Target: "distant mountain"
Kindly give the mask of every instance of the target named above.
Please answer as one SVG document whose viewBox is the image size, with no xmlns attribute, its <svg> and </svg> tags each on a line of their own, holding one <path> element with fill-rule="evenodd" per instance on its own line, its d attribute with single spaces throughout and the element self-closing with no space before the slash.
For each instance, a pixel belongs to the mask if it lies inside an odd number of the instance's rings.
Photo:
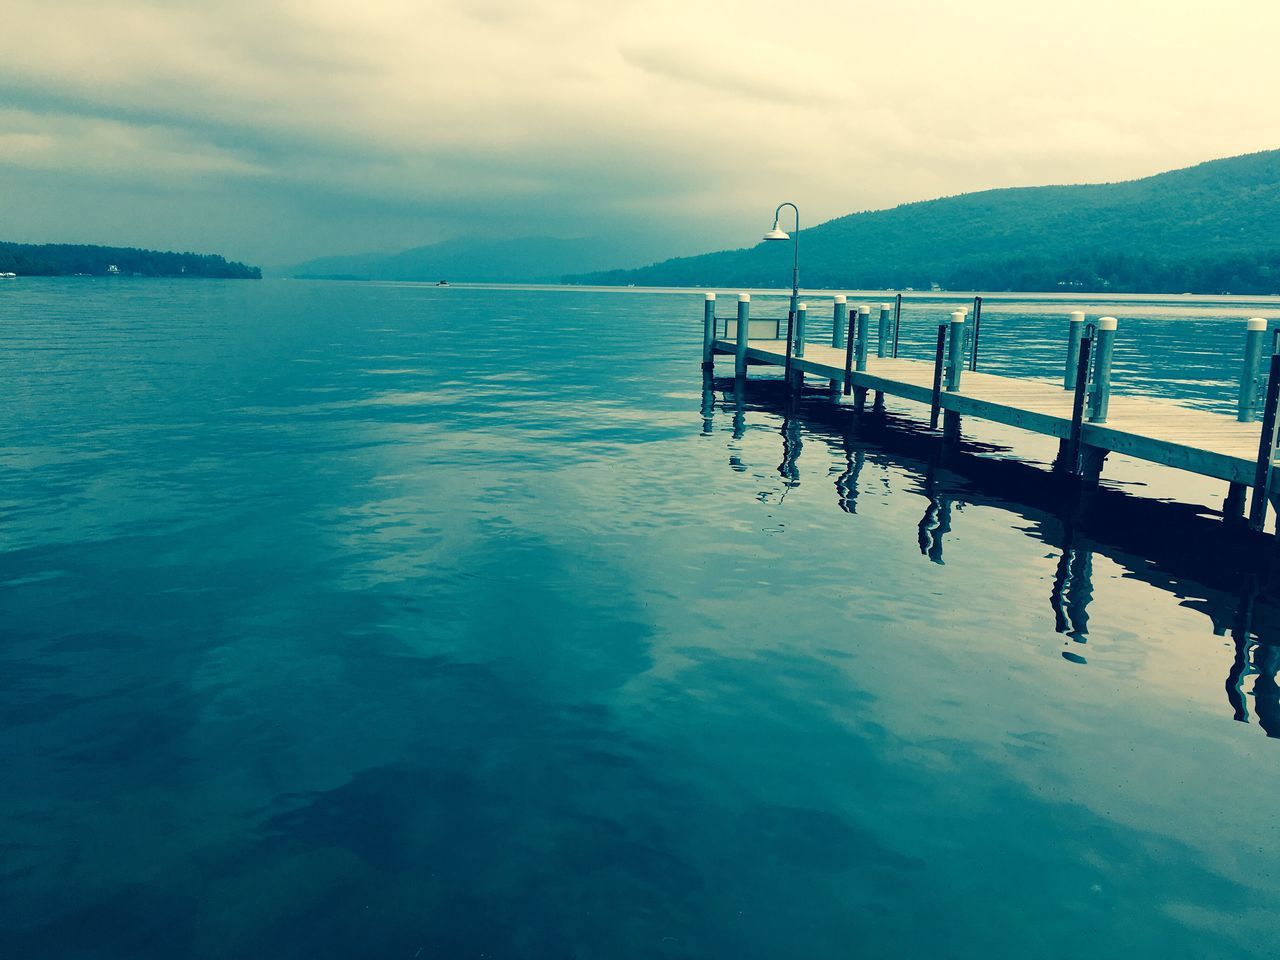
<svg viewBox="0 0 1280 960">
<path fill-rule="evenodd" d="M 808 287 L 880 289 L 941 287 L 958 290 L 1060 290 L 1280 294 L 1280 149 L 1224 159 L 1129 182 L 990 190 L 845 216 L 801 232 L 801 283 Z M 639 269 L 600 272 L 578 271 L 565 282 L 652 285 L 775 287 L 790 285 L 791 243 L 767 242 L 750 248 L 672 259 Z"/>
<path fill-rule="evenodd" d="M 546 237 L 530 237 L 504 240 L 458 238 L 391 254 L 365 254 L 314 259 L 288 269 L 286 275 L 304 279 L 339 279 L 519 283 L 559 283 L 566 273 L 605 268 L 627 263 L 643 263 L 661 249 L 655 241 L 639 242 L 632 238 L 591 238 L 565 239 Z"/>
<path fill-rule="evenodd" d="M 190 253 L 161 252 L 143 249 L 63 244 L 27 244 L 0 242 L 0 273 L 15 273 L 21 276 L 58 276 L 81 275 L 104 276 L 119 274 L 153 277 L 225 278 L 230 279 L 261 279 L 259 268 L 225 260 L 222 256 Z"/>
</svg>

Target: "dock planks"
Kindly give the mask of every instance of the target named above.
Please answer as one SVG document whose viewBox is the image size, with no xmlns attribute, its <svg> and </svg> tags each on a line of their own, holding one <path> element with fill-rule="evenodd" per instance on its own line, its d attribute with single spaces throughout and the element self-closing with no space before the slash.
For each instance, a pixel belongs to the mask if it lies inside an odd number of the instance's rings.
<svg viewBox="0 0 1280 960">
<path fill-rule="evenodd" d="M 1082 423 L 1082 444 L 1233 483 L 1254 484 L 1261 425 L 1152 399 L 1112 394 L 1106 423 Z M 1073 395 L 1058 383 L 964 371 L 958 391 L 941 393 L 940 406 L 944 411 L 985 419 L 1065 440 L 1070 434 Z M 931 404 L 934 364 L 930 361 L 868 357 L 866 370 L 852 373 L 852 386 L 924 404 Z M 792 368 L 822 379 L 844 382 L 845 350 L 812 343 L 805 346 L 805 357 L 792 357 Z M 785 363 L 785 342 L 778 340 L 751 340 L 745 352 L 750 363 L 783 367 Z M 738 346 L 734 340 L 716 339 L 714 353 L 734 355 Z"/>
</svg>

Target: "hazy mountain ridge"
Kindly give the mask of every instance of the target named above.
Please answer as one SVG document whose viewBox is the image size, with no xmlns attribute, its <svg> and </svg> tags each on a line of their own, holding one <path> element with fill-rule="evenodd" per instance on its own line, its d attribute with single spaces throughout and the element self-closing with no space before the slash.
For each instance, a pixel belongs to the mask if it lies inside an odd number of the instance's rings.
<svg viewBox="0 0 1280 960">
<path fill-rule="evenodd" d="M 559 283 L 566 273 L 613 267 L 626 262 L 641 263 L 662 248 L 652 241 L 643 248 L 646 252 L 636 255 L 636 241 L 625 238 L 579 238 L 526 237 L 504 240 L 457 238 L 392 254 L 363 254 L 313 259 L 290 268 L 284 273 L 297 278 L 330 278 L 401 281 L 528 282 Z"/>
<path fill-rule="evenodd" d="M 1280 149 L 1214 161 L 1133 181 L 1089 185 L 1004 188 L 906 204 L 894 208 L 847 215 L 801 232 L 801 282 L 807 286 L 837 288 L 928 288 L 932 282 L 951 289 L 1014 290 L 1074 289 L 1123 291 L 1221 293 L 1280 293 Z M 576 273 L 565 282 L 652 285 L 778 287 L 790 281 L 791 243 L 759 243 L 755 247 L 673 259 L 639 269 Z"/>
</svg>

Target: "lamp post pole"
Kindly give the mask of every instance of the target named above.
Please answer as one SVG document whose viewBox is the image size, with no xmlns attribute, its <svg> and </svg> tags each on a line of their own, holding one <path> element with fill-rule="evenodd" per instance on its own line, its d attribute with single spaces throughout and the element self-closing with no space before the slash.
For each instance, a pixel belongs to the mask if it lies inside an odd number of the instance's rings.
<svg viewBox="0 0 1280 960">
<path fill-rule="evenodd" d="M 793 346 L 794 322 L 798 301 L 798 279 L 799 215 L 797 206 L 790 202 L 784 202 L 776 207 L 773 227 L 762 239 L 769 240 L 778 240 L 793 239 L 793 280 L 788 315 L 786 353 L 784 372 L 784 376 L 789 384 L 791 377 L 791 365 Z M 794 213 L 794 229 L 791 237 L 779 228 L 780 212 L 785 207 L 790 207 Z"/>
</svg>

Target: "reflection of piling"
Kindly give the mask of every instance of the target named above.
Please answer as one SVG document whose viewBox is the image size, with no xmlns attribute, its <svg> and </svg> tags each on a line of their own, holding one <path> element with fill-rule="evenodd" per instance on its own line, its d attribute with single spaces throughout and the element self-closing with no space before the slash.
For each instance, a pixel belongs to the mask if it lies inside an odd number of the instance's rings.
<svg viewBox="0 0 1280 960">
<path fill-rule="evenodd" d="M 703 422 L 702 434 L 708 435 L 713 432 L 714 413 L 715 407 L 714 376 L 709 368 L 704 369 L 700 410 Z"/>
<path fill-rule="evenodd" d="M 844 439 L 845 467 L 835 480 L 839 508 L 845 513 L 856 514 L 859 479 L 865 460 L 865 452 L 861 447 L 855 448 L 847 434 Z"/>
<path fill-rule="evenodd" d="M 1088 607 L 1093 595 L 1092 572 L 1092 553 L 1086 549 L 1080 549 L 1069 545 L 1064 547 L 1059 558 L 1051 593 L 1051 607 L 1055 616 L 1055 630 L 1081 642 L 1086 642 L 1088 630 Z"/>
<path fill-rule="evenodd" d="M 1258 585 L 1251 582 L 1242 593 L 1237 608 L 1231 632 L 1234 648 L 1234 658 L 1225 683 L 1225 690 L 1236 721 L 1248 723 L 1249 715 L 1244 689 L 1244 682 L 1252 673 L 1250 657 L 1253 646 L 1252 623 Z"/>
<path fill-rule="evenodd" d="M 777 471 L 789 487 L 798 486 L 800 477 L 798 467 L 798 461 L 803 445 L 798 420 L 794 417 L 786 417 L 783 421 L 780 431 L 783 443 L 783 457 Z"/>
<path fill-rule="evenodd" d="M 1259 725 L 1269 738 L 1280 738 L 1280 646 L 1270 645 L 1259 645 L 1254 648 L 1254 668 L 1257 674 L 1254 685 L 1254 707 Z"/>
<path fill-rule="evenodd" d="M 920 550 L 923 554 L 936 564 L 943 565 L 943 538 L 951 529 L 951 516 L 952 500 L 946 497 L 930 496 L 924 517 L 918 525 Z"/>
<path fill-rule="evenodd" d="M 745 434 L 745 408 L 744 385 L 742 378 L 735 378 L 733 391 L 734 409 L 732 436 L 736 440 L 742 439 Z"/>
</svg>

